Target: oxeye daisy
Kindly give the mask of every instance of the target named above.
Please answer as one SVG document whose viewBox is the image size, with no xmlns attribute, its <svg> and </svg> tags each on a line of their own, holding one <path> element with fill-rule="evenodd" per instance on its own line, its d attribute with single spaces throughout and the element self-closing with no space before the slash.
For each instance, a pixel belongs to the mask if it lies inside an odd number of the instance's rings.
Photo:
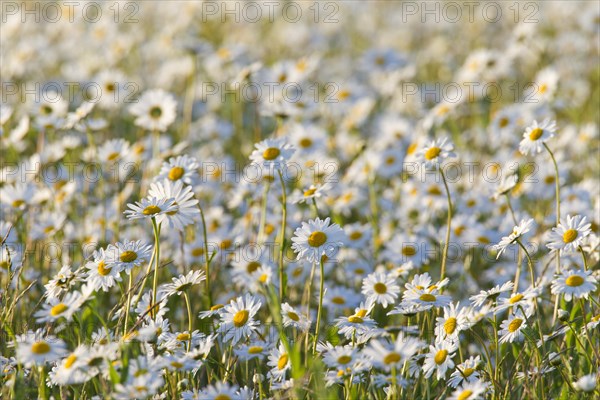
<svg viewBox="0 0 600 400">
<path fill-rule="evenodd" d="M 105 142 L 98 150 L 98 158 L 100 162 L 105 163 L 111 165 L 118 162 L 125 160 L 130 154 L 130 143 L 123 139 L 112 139 Z"/>
<path fill-rule="evenodd" d="M 321 184 L 311 185 L 303 190 L 296 192 L 291 198 L 292 203 L 299 203 L 310 202 L 322 197 L 324 193 L 331 189 L 331 184 L 327 183 Z"/>
<path fill-rule="evenodd" d="M 395 276 L 391 274 L 387 274 L 382 272 L 377 272 L 367 276 L 363 281 L 362 292 L 367 297 L 367 302 L 380 304 L 385 308 L 390 304 L 394 303 L 398 296 L 401 288 L 396 283 Z"/>
<path fill-rule="evenodd" d="M 491 246 L 498 251 L 496 258 L 498 259 L 506 250 L 509 246 L 519 240 L 522 236 L 530 231 L 534 224 L 534 220 L 530 218 L 531 219 L 522 219 L 519 224 L 514 227 L 510 235 L 503 237 L 497 245 Z"/>
<path fill-rule="evenodd" d="M 64 356 L 67 352 L 65 343 L 61 340 L 51 335 L 45 336 L 41 334 L 41 331 L 34 332 L 29 330 L 27 333 L 16 337 L 16 357 L 18 362 L 29 368 L 36 365 L 42 365 L 48 362 L 56 361 Z"/>
<path fill-rule="evenodd" d="M 435 371 L 437 380 L 445 378 L 448 369 L 454 368 L 454 363 L 452 360 L 457 349 L 457 344 L 453 343 L 441 342 L 443 343 L 438 343 L 433 346 L 429 345 L 429 353 L 427 353 L 423 366 L 423 371 L 426 378 L 431 377 Z"/>
<path fill-rule="evenodd" d="M 514 285 L 512 281 L 507 281 L 501 285 L 497 285 L 491 289 L 487 290 L 488 291 L 482 290 L 479 293 L 479 294 L 471 296 L 469 299 L 475 307 L 479 307 L 487 303 L 494 303 L 501 294 L 512 291 Z"/>
<path fill-rule="evenodd" d="M 457 365 L 455 371 L 451 375 L 448 381 L 448 383 L 451 387 L 455 388 L 459 385 L 464 382 L 471 383 L 480 379 L 480 372 L 478 371 L 478 367 L 481 362 L 480 356 L 479 355 L 475 357 L 471 356 L 462 363 Z"/>
<path fill-rule="evenodd" d="M 527 318 L 521 311 L 517 311 L 509 316 L 509 318 L 501 323 L 500 328 L 501 328 L 498 332 L 499 338 L 500 336 L 499 343 L 506 343 L 521 342 L 524 338 L 523 329 L 527 327 Z"/>
<path fill-rule="evenodd" d="M 359 223 L 344 225 L 344 231 L 346 235 L 346 239 L 347 246 L 351 248 L 360 249 L 364 248 L 371 239 L 372 234 L 371 227 L 367 225 L 364 225 Z"/>
<path fill-rule="evenodd" d="M 488 385 L 480 380 L 476 380 L 476 381 L 464 383 L 464 384 L 455 390 L 449 398 L 449 400 L 477 400 L 485 398 L 485 393 L 488 389 Z"/>
<path fill-rule="evenodd" d="M 451 301 L 451 296 L 439 294 L 439 289 L 416 289 L 414 290 L 408 290 L 404 292 L 403 298 L 403 302 L 411 304 L 415 304 L 421 306 L 425 306 L 444 307 L 449 305 Z"/>
<path fill-rule="evenodd" d="M 559 225 L 551 230 L 553 231 L 549 235 L 549 241 L 547 247 L 555 251 L 559 251 L 561 256 L 566 253 L 576 252 L 583 242 L 585 237 L 589 235 L 591 231 L 591 223 L 588 223 L 586 217 L 579 215 L 572 216 L 567 215 L 566 219 L 561 219 Z"/>
<path fill-rule="evenodd" d="M 451 304 L 447 307 L 444 307 L 444 313 L 443 317 L 436 317 L 437 322 L 435 332 L 436 330 L 436 342 L 449 341 L 453 342 L 458 341 L 460 332 L 468 328 L 469 326 L 466 316 L 465 309 L 460 307 L 459 304 Z"/>
<path fill-rule="evenodd" d="M 130 106 L 129 111 L 136 117 L 135 124 L 147 130 L 163 132 L 175 121 L 177 103 L 174 97 L 170 94 L 161 89 L 155 89 L 144 92 L 137 102 Z"/>
<path fill-rule="evenodd" d="M 199 165 L 196 159 L 187 155 L 182 155 L 175 157 L 171 157 L 167 162 L 163 162 L 159 173 L 155 180 L 158 181 L 168 180 L 173 182 L 180 181 L 188 185 L 192 185 L 197 181 L 199 176 L 198 171 Z"/>
<path fill-rule="evenodd" d="M 311 321 L 304 315 L 300 313 L 292 307 L 287 303 L 283 303 L 281 306 L 281 313 L 283 320 L 283 325 L 286 327 L 292 326 L 304 332 L 306 332 L 310 329 L 311 325 Z"/>
<path fill-rule="evenodd" d="M 347 368 L 352 367 L 355 362 L 359 359 L 358 349 L 350 344 L 345 346 L 338 346 L 330 347 L 325 350 L 323 354 L 323 362 L 330 368 L 335 368 L 338 370 L 344 370 Z"/>
<path fill-rule="evenodd" d="M 290 356 L 282 343 L 280 343 L 278 347 L 271 350 L 268 359 L 267 365 L 271 368 L 268 374 L 273 379 L 279 381 L 285 379 L 286 372 L 291 368 L 291 360 Z"/>
<path fill-rule="evenodd" d="M 219 331 L 224 334 L 223 339 L 226 342 L 231 341 L 234 345 L 243 338 L 250 337 L 257 328 L 259 322 L 254 320 L 254 317 L 260 308 L 262 304 L 257 298 L 247 294 L 245 298 L 241 297 L 231 301 L 230 304 L 226 305 L 220 315 L 221 323 Z"/>
<path fill-rule="evenodd" d="M 49 302 L 44 304 L 41 310 L 37 311 L 34 315 L 37 319 L 35 320 L 39 323 L 56 321 L 60 318 L 64 318 L 69 322 L 72 318 L 73 314 L 78 311 L 79 308 L 84 301 L 80 292 L 74 291 L 66 294 L 62 300 L 55 298 L 49 299 Z"/>
<path fill-rule="evenodd" d="M 394 368 L 401 368 L 403 364 L 419 350 L 424 344 L 418 339 L 407 336 L 400 332 L 393 343 L 380 340 L 372 340 L 369 346 L 364 351 L 365 355 L 369 358 L 375 367 L 382 369 L 386 371 L 390 371 Z"/>
<path fill-rule="evenodd" d="M 48 299 L 57 298 L 62 294 L 69 291 L 74 285 L 82 279 L 82 276 L 76 271 L 71 270 L 70 265 L 63 265 L 57 274 L 44 286 L 46 291 L 45 295 Z"/>
<path fill-rule="evenodd" d="M 543 145 L 547 140 L 553 137 L 556 130 L 556 125 L 555 121 L 550 121 L 549 119 L 545 119 L 541 124 L 534 120 L 531 126 L 527 127 L 519 146 L 520 152 L 525 155 L 530 154 L 537 154 L 543 151 L 544 146 Z"/>
<path fill-rule="evenodd" d="M 245 344 L 234 350 L 235 354 L 243 361 L 247 361 L 253 359 L 263 359 L 267 354 L 273 346 L 273 344 L 262 341 L 252 341 L 248 344 Z"/>
<path fill-rule="evenodd" d="M 166 214 L 169 212 L 176 212 L 177 208 L 174 204 L 174 198 L 166 198 L 148 197 L 134 204 L 128 204 L 129 210 L 124 211 L 124 213 L 129 220 L 148 218 L 155 218 L 157 223 L 161 224 L 164 219 L 166 219 Z"/>
<path fill-rule="evenodd" d="M 541 287 L 530 287 L 522 292 L 517 292 L 513 293 L 508 297 L 501 297 L 497 299 L 497 305 L 494 310 L 496 312 L 504 310 L 512 307 L 515 309 L 519 307 L 524 308 L 528 312 L 533 309 L 536 298 L 540 296 L 542 292 Z"/>
<path fill-rule="evenodd" d="M 178 277 L 172 277 L 172 283 L 164 284 L 159 288 L 159 292 L 165 296 L 165 297 L 169 297 L 176 294 L 180 295 L 193 286 L 202 283 L 206 278 L 204 272 L 196 270 L 191 270 L 193 271 L 189 271 L 187 275 L 181 275 Z"/>
<path fill-rule="evenodd" d="M 598 379 L 598 373 L 594 373 L 583 376 L 573 383 L 573 387 L 580 391 L 590 393 L 594 391 L 596 387 Z"/>
<path fill-rule="evenodd" d="M 109 245 L 106 250 L 106 254 L 108 258 L 108 262 L 111 264 L 115 264 L 120 270 L 124 270 L 128 275 L 132 268 L 146 264 L 148 261 L 152 252 L 152 246 L 144 243 L 138 240 L 139 241 L 130 241 L 118 242 L 114 245 Z"/>
<path fill-rule="evenodd" d="M 569 270 L 564 272 L 553 280 L 551 286 L 551 293 L 558 295 L 564 295 L 565 301 L 570 301 L 574 298 L 583 298 L 587 299 L 589 294 L 595 292 L 597 281 L 591 271 L 579 270 Z"/>
<path fill-rule="evenodd" d="M 172 199 L 173 210 L 166 211 L 162 220 L 167 222 L 168 226 L 181 231 L 186 226 L 192 224 L 201 215 L 198 206 L 198 200 L 194 198 L 194 194 L 190 186 L 184 186 L 181 180 L 174 181 L 167 179 L 159 182 L 152 183 L 149 190 L 149 196 L 161 199 Z"/>
<path fill-rule="evenodd" d="M 331 259 L 345 242 L 345 235 L 343 230 L 336 224 L 330 224 L 330 217 L 323 220 L 316 218 L 315 220 L 311 220 L 307 223 L 303 222 L 301 227 L 297 228 L 292 239 L 292 248 L 297 254 L 298 259 L 304 259 L 310 262 L 318 263 L 324 255 Z"/>
<path fill-rule="evenodd" d="M 416 154 L 417 160 L 425 164 L 426 167 L 435 167 L 441 164 L 445 159 L 457 157 L 453 151 L 455 146 L 445 137 L 444 138 L 438 139 L 432 141 Z"/>
<path fill-rule="evenodd" d="M 96 251 L 95 250 L 92 256 L 93 260 L 86 263 L 85 266 L 88 269 L 87 274 L 88 280 L 95 288 L 97 290 L 101 289 L 106 292 L 118 282 L 122 280 L 120 273 L 122 270 L 119 264 L 109 262 L 104 249 L 100 249 Z"/>
<path fill-rule="evenodd" d="M 276 139 L 267 139 L 255 144 L 255 150 L 251 153 L 250 158 L 251 162 L 266 168 L 269 171 L 283 168 L 296 150 L 289 144 L 285 138 L 278 138 Z"/>
</svg>

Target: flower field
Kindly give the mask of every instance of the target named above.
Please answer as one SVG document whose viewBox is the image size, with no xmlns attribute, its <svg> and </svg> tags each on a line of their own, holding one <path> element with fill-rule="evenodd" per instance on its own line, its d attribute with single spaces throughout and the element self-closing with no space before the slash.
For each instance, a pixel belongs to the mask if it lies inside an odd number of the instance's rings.
<svg viewBox="0 0 600 400">
<path fill-rule="evenodd" d="M 0 66 L 0 399 L 454 399 L 600 399 L 600 5 L 593 1 L 510 2 L 390 1 L 198 1 L 0 2 Z"/>
</svg>

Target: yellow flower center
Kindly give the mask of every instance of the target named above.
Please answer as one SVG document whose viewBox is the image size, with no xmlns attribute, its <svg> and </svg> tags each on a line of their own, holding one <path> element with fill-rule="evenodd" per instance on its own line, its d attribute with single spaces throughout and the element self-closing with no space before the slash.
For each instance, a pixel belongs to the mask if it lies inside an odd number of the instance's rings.
<svg viewBox="0 0 600 400">
<path fill-rule="evenodd" d="M 228 239 L 224 239 L 220 244 L 220 248 L 224 250 L 224 249 L 228 249 L 232 244 L 232 241 Z"/>
<path fill-rule="evenodd" d="M 506 127 L 509 123 L 510 122 L 508 118 L 506 117 L 502 117 L 499 121 L 499 127 L 502 128 Z"/>
<path fill-rule="evenodd" d="M 447 335 L 449 335 L 453 334 L 456 329 L 457 323 L 457 319 L 453 317 L 451 317 L 447 319 L 443 326 L 444 329 Z"/>
<path fill-rule="evenodd" d="M 401 359 L 401 358 L 400 354 L 393 352 L 386 355 L 383 360 L 385 364 L 390 364 L 399 362 Z"/>
<path fill-rule="evenodd" d="M 190 340 L 191 337 L 189 333 L 183 332 L 185 333 L 181 333 L 176 336 L 176 339 L 180 341 L 186 341 Z"/>
<path fill-rule="evenodd" d="M 192 249 L 191 253 L 193 257 L 199 257 L 203 255 L 204 255 L 204 249 L 201 247 L 197 247 Z"/>
<path fill-rule="evenodd" d="M 438 147 L 431 147 L 426 151 L 424 155 L 427 160 L 432 160 L 439 156 L 440 152 L 441 154 L 441 149 Z"/>
<path fill-rule="evenodd" d="M 277 365 L 278 369 L 281 370 L 285 368 L 288 362 L 289 358 L 288 354 L 287 353 L 283 353 L 279 358 Z"/>
<path fill-rule="evenodd" d="M 342 305 L 346 303 L 345 299 L 343 297 L 339 296 L 335 296 L 330 300 L 335 304 Z"/>
<path fill-rule="evenodd" d="M 508 331 L 512 333 L 513 333 L 518 330 L 521 326 L 523 322 L 523 320 L 519 318 L 516 318 L 510 322 L 508 326 Z"/>
<path fill-rule="evenodd" d="M 222 304 L 215 304 L 217 305 L 213 305 L 210 309 L 211 311 L 215 311 L 224 307 L 224 305 Z"/>
<path fill-rule="evenodd" d="M 287 315 L 291 320 L 295 321 L 299 321 L 299 316 L 294 312 L 291 311 L 287 313 Z"/>
<path fill-rule="evenodd" d="M 445 362 L 446 359 L 448 354 L 448 351 L 444 349 L 442 349 L 437 352 L 434 358 L 435 363 L 438 365 L 440 365 Z"/>
<path fill-rule="evenodd" d="M 387 291 L 387 287 L 384 283 L 378 282 L 373 287 L 376 293 L 381 294 L 385 294 Z"/>
<path fill-rule="evenodd" d="M 568 229 L 563 235 L 563 241 L 566 243 L 570 243 L 574 241 L 578 236 L 578 231 L 574 229 Z"/>
<path fill-rule="evenodd" d="M 263 347 L 261 346 L 251 346 L 250 348 L 249 346 L 248 353 L 251 354 L 257 354 L 262 352 L 263 351 Z"/>
<path fill-rule="evenodd" d="M 110 153 L 107 158 L 108 158 L 109 161 L 113 161 L 117 159 L 119 157 L 119 153 L 117 152 L 112 152 L 114 153 Z"/>
<path fill-rule="evenodd" d="M 248 263 L 246 268 L 247 272 L 248 273 L 250 274 L 254 272 L 259 268 L 261 264 L 258 262 L 254 261 Z"/>
<path fill-rule="evenodd" d="M 367 310 L 363 309 L 361 309 L 359 310 L 354 314 L 360 317 L 365 317 L 367 313 Z"/>
<path fill-rule="evenodd" d="M 463 375 L 466 377 L 468 377 L 472 375 L 475 370 L 476 369 L 471 368 L 467 368 L 463 371 Z"/>
<path fill-rule="evenodd" d="M 220 394 L 218 395 L 213 399 L 218 400 L 231 400 L 231 397 L 225 394 Z"/>
<path fill-rule="evenodd" d="M 152 118 L 160 118 L 161 114 L 162 116 L 162 111 L 160 107 L 156 106 L 155 106 L 150 109 L 149 113 Z"/>
<path fill-rule="evenodd" d="M 98 264 L 98 269 L 97 267 L 98 273 L 102 276 L 106 276 L 110 273 L 112 269 L 111 267 L 107 268 L 106 269 L 106 265 L 104 261 L 100 261 Z"/>
<path fill-rule="evenodd" d="M 417 144 L 416 143 L 412 143 L 408 146 L 407 151 L 407 155 L 413 154 L 417 148 Z"/>
<path fill-rule="evenodd" d="M 337 361 L 339 362 L 337 363 L 344 365 L 350 362 L 353 359 L 349 356 L 347 355 L 343 355 L 339 357 Z"/>
<path fill-rule="evenodd" d="M 566 284 L 571 287 L 577 287 L 582 285 L 585 281 L 581 276 L 577 275 L 572 275 L 568 277 L 567 277 L 565 281 Z"/>
<path fill-rule="evenodd" d="M 385 162 L 387 165 L 391 165 L 394 164 L 394 163 L 396 159 L 394 157 L 390 156 L 386 158 Z"/>
<path fill-rule="evenodd" d="M 78 357 L 73 354 L 72 354 L 68 356 L 65 362 L 64 367 L 68 369 L 74 364 Z"/>
<path fill-rule="evenodd" d="M 136 252 L 127 250 L 129 251 L 127 251 L 123 252 L 120 256 L 120 260 L 125 263 L 129 263 L 134 261 L 136 260 L 138 256 Z"/>
<path fill-rule="evenodd" d="M 299 143 L 300 147 L 304 148 L 308 148 L 312 146 L 313 141 L 311 139 L 307 138 L 304 138 L 299 141 Z"/>
<path fill-rule="evenodd" d="M 176 166 L 172 167 L 168 174 L 168 178 L 172 181 L 176 181 L 178 180 L 184 175 L 185 171 L 182 167 Z"/>
<path fill-rule="evenodd" d="M 309 197 L 315 194 L 316 190 L 316 188 L 311 188 L 307 190 L 304 193 L 304 197 Z"/>
<path fill-rule="evenodd" d="M 323 245 L 327 240 L 327 236 L 324 232 L 318 231 L 314 231 L 316 232 L 311 233 L 309 237 L 308 238 L 308 244 L 312 247 L 319 247 Z"/>
<path fill-rule="evenodd" d="M 12 202 L 12 206 L 15 208 L 19 208 L 20 207 L 24 204 L 25 204 L 25 201 L 21 199 L 18 199 Z"/>
<path fill-rule="evenodd" d="M 533 141 L 535 141 L 539 139 L 543 134 L 543 130 L 540 128 L 536 128 L 532 130 L 531 131 L 529 134 L 529 139 Z"/>
<path fill-rule="evenodd" d="M 246 310 L 241 310 L 236 313 L 233 318 L 233 322 L 234 326 L 238 328 L 244 326 L 247 322 L 249 318 L 249 312 Z"/>
<path fill-rule="evenodd" d="M 274 160 L 279 156 L 281 152 L 279 148 L 271 147 L 264 150 L 263 154 L 263 158 L 268 161 L 270 161 Z"/>
<path fill-rule="evenodd" d="M 514 304 L 520 301 L 524 298 L 524 295 L 522 294 L 517 294 L 513 296 L 512 296 L 509 301 L 510 304 Z"/>
<path fill-rule="evenodd" d="M 405 256 L 414 256 L 417 252 L 416 248 L 413 246 L 404 246 L 402 249 L 402 254 Z"/>
<path fill-rule="evenodd" d="M 362 232 L 358 231 L 353 231 L 349 236 L 350 239 L 353 240 L 357 240 L 361 238 L 362 238 L 363 235 Z"/>
<path fill-rule="evenodd" d="M 183 367 L 184 365 L 182 363 L 175 361 L 173 361 L 169 364 L 173 367 L 177 369 L 179 369 Z"/>
<path fill-rule="evenodd" d="M 355 323 L 359 324 L 364 322 L 363 318 L 359 317 L 361 316 L 354 315 L 349 317 L 348 316 L 348 321 L 352 323 Z"/>
<path fill-rule="evenodd" d="M 435 302 L 436 300 L 436 296 L 428 293 L 424 293 L 418 298 L 421 300 L 427 302 Z"/>
<path fill-rule="evenodd" d="M 155 205 L 150 205 L 148 206 L 141 212 L 145 215 L 154 215 L 162 211 L 161 208 Z"/>
<path fill-rule="evenodd" d="M 39 355 L 48 353 L 51 349 L 48 343 L 44 341 L 38 341 L 40 342 L 36 342 L 32 345 L 31 350 L 34 354 L 39 354 Z"/>
<path fill-rule="evenodd" d="M 469 398 L 473 393 L 473 391 L 469 389 L 465 389 L 467 390 L 462 391 L 458 397 L 457 396 L 457 400 L 465 400 L 469 399 Z"/>
<path fill-rule="evenodd" d="M 541 84 L 538 90 L 540 94 L 544 94 L 547 91 L 548 87 L 546 84 Z"/>
<path fill-rule="evenodd" d="M 50 313 L 52 316 L 56 316 L 61 314 L 67 310 L 68 308 L 68 306 L 63 303 L 59 303 L 51 308 Z"/>
</svg>

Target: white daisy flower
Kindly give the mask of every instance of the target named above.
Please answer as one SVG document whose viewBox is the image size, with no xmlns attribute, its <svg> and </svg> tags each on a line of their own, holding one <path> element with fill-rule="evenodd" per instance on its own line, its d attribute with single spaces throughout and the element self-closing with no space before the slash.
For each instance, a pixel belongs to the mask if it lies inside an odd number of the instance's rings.
<svg viewBox="0 0 600 400">
<path fill-rule="evenodd" d="M 559 225 L 551 230 L 553 231 L 549 235 L 549 241 L 547 247 L 555 251 L 559 251 L 560 255 L 577 251 L 579 246 L 581 246 L 585 237 L 589 235 L 591 231 L 591 224 L 587 222 L 587 218 L 580 215 L 571 216 L 567 215 L 566 220 L 561 218 Z"/>
<path fill-rule="evenodd" d="M 287 143 L 286 138 L 279 138 L 275 139 L 267 139 L 255 144 L 255 148 L 250 156 L 250 160 L 254 163 L 266 168 L 269 172 L 275 169 L 280 169 L 284 167 L 294 153 L 295 151 L 294 147 Z"/>
<path fill-rule="evenodd" d="M 469 383 L 479 380 L 480 376 L 480 372 L 477 370 L 481 360 L 479 355 L 475 357 L 471 356 L 462 363 L 457 365 L 455 371 L 451 375 L 448 381 L 448 383 L 451 387 L 455 388 L 459 385 L 464 382 Z"/>
<path fill-rule="evenodd" d="M 315 220 L 311 220 L 307 223 L 303 222 L 301 227 L 297 228 L 292 239 L 292 249 L 297 253 L 297 259 L 304 259 L 310 262 L 317 263 L 325 256 L 332 258 L 337 252 L 342 245 L 344 245 L 345 239 L 344 231 L 336 224 L 330 224 L 330 217 L 323 220 L 316 218 Z"/>
<path fill-rule="evenodd" d="M 168 179 L 150 184 L 149 196 L 164 199 L 172 199 L 173 203 L 174 209 L 166 212 L 164 218 L 170 227 L 181 231 L 186 226 L 194 223 L 200 215 L 198 205 L 198 200 L 194 198 L 194 194 L 190 186 L 186 186 L 179 180 L 174 182 Z"/>
<path fill-rule="evenodd" d="M 93 261 L 89 261 L 84 265 L 88 269 L 87 273 L 88 281 L 95 287 L 95 291 L 101 289 L 106 292 L 118 282 L 122 280 L 120 273 L 122 270 L 118 264 L 108 262 L 104 248 L 93 252 Z"/>
<path fill-rule="evenodd" d="M 597 281 L 591 271 L 579 270 L 569 270 L 564 272 L 553 280 L 551 286 L 551 292 L 556 295 L 564 295 L 565 301 L 570 301 L 574 298 L 583 298 L 587 299 L 589 294 L 595 292 Z"/>
<path fill-rule="evenodd" d="M 445 159 L 457 157 L 453 151 L 455 146 L 445 137 L 444 138 L 438 139 L 432 141 L 416 154 L 416 159 L 425 164 L 426 167 L 435 167 L 441 164 Z"/>
<path fill-rule="evenodd" d="M 430 378 L 435 371 L 436 373 L 436 380 L 444 379 L 448 370 L 454 368 L 454 363 L 452 360 L 457 349 L 457 343 L 451 343 L 443 342 L 442 343 L 438 343 L 429 346 L 429 352 L 427 354 L 422 368 L 426 378 Z"/>
<path fill-rule="evenodd" d="M 116 264 L 119 269 L 125 271 L 128 275 L 132 268 L 146 264 L 148 261 L 152 252 L 152 246 L 144 243 L 138 240 L 139 241 L 130 241 L 118 242 L 114 245 L 109 245 L 106 250 L 106 255 L 108 258 L 109 264 Z"/>
<path fill-rule="evenodd" d="M 498 334 L 500 336 L 499 343 L 506 343 L 521 342 L 524 338 L 523 329 L 527 327 L 526 316 L 520 311 L 518 311 L 510 315 L 508 319 L 502 322 Z"/>
<path fill-rule="evenodd" d="M 291 360 L 289 355 L 282 342 L 278 347 L 271 350 L 268 359 L 267 365 L 271 368 L 268 374 L 273 380 L 280 381 L 285 379 L 286 372 L 291 368 Z"/>
<path fill-rule="evenodd" d="M 48 362 L 55 361 L 63 357 L 67 352 L 66 345 L 62 340 L 51 335 L 45 336 L 38 330 L 37 332 L 29 331 L 25 334 L 16 336 L 16 357 L 19 363 L 28 368 L 38 365 L 42 365 Z"/>
<path fill-rule="evenodd" d="M 240 348 L 234 349 L 234 353 L 243 361 L 248 361 L 256 358 L 263 359 L 269 351 L 269 349 L 273 347 L 273 344 L 262 341 L 252 341 L 249 345 L 243 344 Z"/>
<path fill-rule="evenodd" d="M 531 219 L 522 219 L 519 224 L 514 227 L 510 235 L 503 237 L 497 245 L 491 246 L 498 251 L 496 258 L 497 259 L 503 254 L 510 245 L 514 243 L 524 235 L 530 231 L 534 224 L 534 220 L 530 218 Z"/>
<path fill-rule="evenodd" d="M 172 212 L 176 212 L 177 207 L 174 203 L 174 198 L 165 198 L 151 197 L 149 196 L 134 204 L 129 203 L 127 206 L 131 209 L 124 211 L 125 216 L 130 220 L 149 218 L 154 218 L 159 225 L 166 219 L 167 213 Z"/>
<path fill-rule="evenodd" d="M 306 332 L 310 329 L 311 325 L 311 321 L 304 315 L 298 312 L 286 302 L 281 305 L 281 314 L 283 319 L 283 323 L 284 327 L 292 326 L 304 332 Z"/>
<path fill-rule="evenodd" d="M 220 313 L 221 323 L 219 331 L 224 334 L 223 341 L 227 342 L 231 340 L 234 345 L 243 338 L 250 337 L 258 327 L 260 321 L 255 321 L 254 317 L 260 308 L 262 304 L 257 298 L 251 295 L 247 294 L 245 298 L 241 297 L 231 301 L 230 304 L 225 306 L 223 311 Z"/>
<path fill-rule="evenodd" d="M 396 283 L 395 275 L 381 272 L 376 272 L 369 275 L 363 280 L 362 289 L 362 293 L 367 297 L 367 302 L 380 304 L 385 308 L 390 304 L 394 303 L 398 297 L 401 288 Z"/>
<path fill-rule="evenodd" d="M 485 398 L 485 393 L 488 389 L 488 384 L 480 380 L 476 380 L 476 381 L 464 383 L 463 385 L 455 390 L 449 398 L 449 400 L 477 400 Z"/>
<path fill-rule="evenodd" d="M 175 121 L 176 113 L 177 103 L 173 95 L 161 89 L 155 89 L 144 92 L 137 102 L 130 106 L 129 110 L 136 118 L 134 124 L 150 131 L 157 131 L 161 132 L 166 131 L 169 126 Z"/>
<path fill-rule="evenodd" d="M 176 294 L 180 295 L 193 286 L 202 283 L 206 278 L 204 272 L 196 270 L 191 270 L 193 271 L 189 271 L 187 275 L 179 275 L 179 277 L 173 277 L 171 283 L 161 285 L 161 286 L 158 290 L 162 295 L 158 297 L 163 297 L 161 296 L 169 297 Z"/>
<path fill-rule="evenodd" d="M 49 302 L 42 305 L 42 309 L 33 314 L 37 318 L 36 322 L 40 323 L 47 322 L 54 322 L 60 318 L 64 318 L 69 322 L 72 318 L 73 314 L 78 311 L 79 308 L 86 299 L 82 299 L 82 294 L 77 291 L 66 293 L 62 301 L 55 298 L 49 299 Z"/>
<path fill-rule="evenodd" d="M 372 362 L 374 366 L 389 372 L 393 368 L 399 369 L 409 359 L 425 344 L 419 340 L 405 335 L 400 331 L 396 339 L 392 344 L 386 341 L 376 340 L 372 340 L 367 348 L 365 348 L 364 353 Z"/>
<path fill-rule="evenodd" d="M 519 146 L 520 152 L 525 155 L 530 154 L 537 154 L 544 150 L 543 143 L 552 138 L 556 130 L 556 125 L 555 121 L 550 121 L 549 119 L 545 119 L 541 124 L 534 120 L 531 126 L 527 127 Z"/>
<path fill-rule="evenodd" d="M 181 155 L 176 157 L 171 157 L 167 162 L 163 162 L 159 173 L 155 179 L 157 181 L 169 180 L 170 181 L 179 181 L 179 180 L 188 185 L 192 185 L 199 179 L 198 169 L 200 166 L 195 158 L 185 155 Z"/>
<path fill-rule="evenodd" d="M 444 307 L 444 313 L 443 317 L 436 317 L 437 324 L 435 329 L 436 333 L 436 341 L 439 342 L 447 341 L 454 342 L 458 341 L 460 332 L 466 329 L 470 326 L 467 319 L 465 308 L 461 308 L 458 303 L 454 304 L 451 303 L 448 307 Z"/>
<path fill-rule="evenodd" d="M 593 373 L 588 375 L 584 375 L 575 382 L 573 382 L 573 387 L 580 391 L 587 392 L 593 392 L 596 388 L 598 377 L 598 373 Z"/>
</svg>

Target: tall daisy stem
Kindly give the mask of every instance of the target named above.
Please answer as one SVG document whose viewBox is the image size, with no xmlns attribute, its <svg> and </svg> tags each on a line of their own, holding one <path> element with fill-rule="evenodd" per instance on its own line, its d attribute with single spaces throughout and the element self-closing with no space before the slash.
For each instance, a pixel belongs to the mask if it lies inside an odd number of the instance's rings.
<svg viewBox="0 0 600 400">
<path fill-rule="evenodd" d="M 544 142 L 543 145 L 549 154 L 552 160 L 555 172 L 555 176 L 556 206 L 556 226 L 558 226 L 560 222 L 560 191 L 559 172 L 558 165 L 555 158 L 553 153 L 547 145 Z M 553 325 L 555 322 L 558 314 L 559 296 L 557 295 L 555 299 L 554 309 L 553 314 Z M 560 255 L 558 251 L 556 254 L 556 273 L 559 274 L 560 272 Z"/>
<path fill-rule="evenodd" d="M 204 252 L 206 283 L 206 293 L 208 301 L 208 307 L 210 308 L 212 305 L 210 285 L 211 278 L 210 275 L 210 262 L 208 252 L 208 244 L 207 240 L 208 236 L 207 233 L 206 222 L 202 207 L 198 202 L 198 207 L 200 212 L 202 224 L 203 234 L 203 242 Z"/>
<path fill-rule="evenodd" d="M 440 281 L 445 278 L 447 256 L 449 245 L 451 229 L 452 209 L 452 202 L 449 189 L 443 170 L 440 165 L 440 173 L 446 191 L 448 207 L 447 218 L 447 226 L 445 239 L 442 256 L 441 273 Z"/>
<path fill-rule="evenodd" d="M 319 304 L 318 308 L 316 326 L 315 331 L 315 335 L 313 347 L 313 354 L 316 354 L 316 349 L 318 341 L 320 325 L 322 314 L 322 310 L 324 291 L 324 263 L 321 257 L 320 264 L 320 276 L 319 299 Z"/>
<path fill-rule="evenodd" d="M 589 267 L 588 266 L 588 265 L 584 250 L 583 249 L 581 246 L 578 246 L 578 250 L 580 251 L 583 261 L 584 266 L 584 270 L 587 271 Z"/>
<path fill-rule="evenodd" d="M 124 326 L 123 335 L 126 335 L 129 318 L 130 309 L 131 305 L 132 285 L 133 281 L 133 272 L 131 271 L 130 270 L 129 277 L 127 293 L 127 299 L 125 313 L 125 321 Z"/>
<path fill-rule="evenodd" d="M 157 296 L 158 276 L 158 273 L 160 262 L 159 263 L 160 257 L 160 242 L 159 238 L 160 232 L 160 226 L 156 222 L 155 218 L 153 216 L 152 223 L 154 232 L 155 242 L 155 267 L 153 281 L 152 300 L 152 304 L 153 308 L 156 304 Z M 154 307 L 152 313 L 155 318 L 156 312 Z"/>
<path fill-rule="evenodd" d="M 188 351 L 190 351 L 192 344 L 192 333 L 193 325 L 192 314 L 191 305 L 188 294 L 187 292 L 184 292 L 184 297 L 186 304 L 188 316 L 188 332 L 190 336 L 190 338 L 188 344 Z"/>
<path fill-rule="evenodd" d="M 525 247 L 519 239 L 515 240 L 524 252 L 526 256 L 528 263 L 531 281 L 534 288 L 536 287 L 535 281 L 535 277 L 534 272 L 533 263 L 529 253 Z"/>
<path fill-rule="evenodd" d="M 287 215 L 287 201 L 285 184 L 281 170 L 278 170 L 278 173 L 282 189 L 282 222 L 280 242 L 279 249 L 279 281 L 280 285 L 279 292 L 280 299 L 282 302 L 285 296 L 287 282 L 286 275 L 284 269 L 283 261 L 284 255 L 285 235 Z"/>
</svg>

